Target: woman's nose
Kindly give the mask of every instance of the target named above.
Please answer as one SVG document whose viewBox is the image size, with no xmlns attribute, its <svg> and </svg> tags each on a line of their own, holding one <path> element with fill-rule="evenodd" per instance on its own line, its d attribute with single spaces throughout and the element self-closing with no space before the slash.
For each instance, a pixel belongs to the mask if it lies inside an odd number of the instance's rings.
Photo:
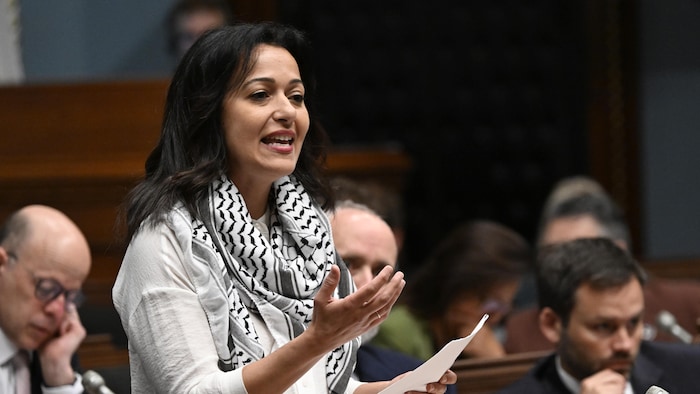
<svg viewBox="0 0 700 394">
<path fill-rule="evenodd" d="M 296 116 L 296 109 L 294 106 L 285 95 L 279 95 L 275 100 L 275 110 L 273 113 L 273 117 L 276 121 L 285 123 L 286 124 L 290 124 L 295 120 Z"/>
</svg>

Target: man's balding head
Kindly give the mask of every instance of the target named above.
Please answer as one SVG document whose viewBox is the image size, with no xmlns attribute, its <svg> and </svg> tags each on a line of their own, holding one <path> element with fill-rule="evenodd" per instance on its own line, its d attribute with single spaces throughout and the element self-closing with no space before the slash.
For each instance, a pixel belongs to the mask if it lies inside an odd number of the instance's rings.
<svg viewBox="0 0 700 394">
<path fill-rule="evenodd" d="M 66 308 L 66 298 L 60 296 L 47 302 L 43 302 L 37 298 L 36 286 L 43 280 L 50 280 L 59 284 L 64 291 L 76 291 L 80 289 L 89 272 L 91 264 L 91 254 L 87 240 L 76 224 L 63 213 L 51 207 L 40 205 L 31 205 L 18 210 L 10 216 L 0 229 L 0 298 L 3 302 L 0 306 L 0 326 L 7 336 L 19 347 L 27 349 L 34 349 L 53 335 L 63 320 Z"/>
<path fill-rule="evenodd" d="M 338 204 L 330 217 L 334 242 L 339 254 L 348 266 L 357 287 L 361 287 L 369 282 L 384 266 L 389 265 L 395 268 L 398 252 L 398 246 L 392 230 L 386 222 L 369 208 L 364 205 L 348 202 Z"/>
</svg>

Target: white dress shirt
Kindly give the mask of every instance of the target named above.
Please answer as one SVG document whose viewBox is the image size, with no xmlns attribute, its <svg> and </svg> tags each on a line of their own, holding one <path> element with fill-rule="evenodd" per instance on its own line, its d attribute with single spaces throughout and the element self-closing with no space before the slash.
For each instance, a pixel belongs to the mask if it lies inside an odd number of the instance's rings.
<svg viewBox="0 0 700 394">
<path fill-rule="evenodd" d="M 2 330 L 0 328 L 0 393 L 15 393 L 15 382 L 14 373 L 13 358 L 18 349 L 14 344 L 12 344 Z"/>
</svg>

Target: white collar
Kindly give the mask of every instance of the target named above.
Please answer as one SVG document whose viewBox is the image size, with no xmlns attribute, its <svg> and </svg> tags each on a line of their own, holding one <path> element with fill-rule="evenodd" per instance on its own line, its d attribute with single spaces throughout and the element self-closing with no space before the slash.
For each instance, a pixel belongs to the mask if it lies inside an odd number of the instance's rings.
<svg viewBox="0 0 700 394">
<path fill-rule="evenodd" d="M 15 344 L 11 342 L 2 329 L 0 329 L 0 366 L 7 362 L 11 361 L 14 356 L 19 349 Z"/>
<path fill-rule="evenodd" d="M 559 376 L 563 383 L 566 387 L 571 393 L 578 393 L 580 390 L 580 382 L 563 369 L 560 357 L 557 355 L 555 359 L 555 363 L 557 372 Z"/>
<path fill-rule="evenodd" d="M 270 238 L 270 233 L 269 229 L 270 225 L 270 211 L 269 206 L 264 213 L 260 218 L 256 219 L 252 219 L 253 224 L 269 242 Z"/>
</svg>

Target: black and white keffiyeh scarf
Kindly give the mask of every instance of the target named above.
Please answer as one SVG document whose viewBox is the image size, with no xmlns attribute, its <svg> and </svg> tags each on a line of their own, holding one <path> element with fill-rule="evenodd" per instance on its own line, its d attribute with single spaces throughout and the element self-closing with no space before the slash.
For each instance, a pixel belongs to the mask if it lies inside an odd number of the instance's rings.
<svg viewBox="0 0 700 394">
<path fill-rule="evenodd" d="M 219 368 L 225 371 L 236 369 L 267 356 L 261 347 L 250 313 L 258 313 L 269 329 L 276 343 L 280 346 L 302 333 L 311 320 L 314 296 L 337 259 L 329 232 L 330 227 L 324 213 L 313 203 L 301 184 L 292 177 L 284 177 L 273 184 L 270 200 L 270 228 L 269 241 L 255 226 L 244 202 L 236 187 L 225 175 L 210 186 L 208 197 L 199 207 L 202 220 L 193 220 L 193 235 L 192 252 L 195 264 L 194 279 L 200 301 L 207 315 L 219 358 Z M 326 360 L 326 373 L 329 392 L 344 393 L 353 367 L 359 340 L 354 340 L 330 352 Z M 351 279 L 347 270 L 340 270 L 343 274 L 335 296 L 344 297 L 351 292 Z"/>
</svg>

